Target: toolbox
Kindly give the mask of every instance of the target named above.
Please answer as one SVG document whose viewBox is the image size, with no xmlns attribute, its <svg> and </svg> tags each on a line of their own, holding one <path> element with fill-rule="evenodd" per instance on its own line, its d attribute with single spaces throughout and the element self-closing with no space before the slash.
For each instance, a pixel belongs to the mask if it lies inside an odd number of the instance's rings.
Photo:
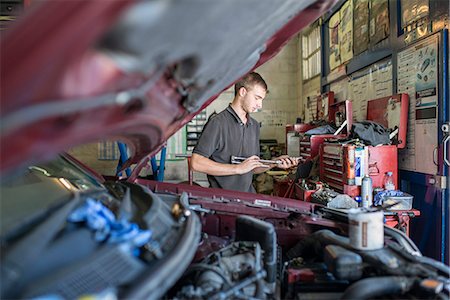
<svg viewBox="0 0 450 300">
<path fill-rule="evenodd" d="M 345 126 L 342 134 L 323 134 L 305 135 L 300 141 L 299 146 L 300 150 L 299 151 L 300 163 L 303 163 L 315 157 L 319 154 L 320 146 L 322 144 L 329 139 L 338 139 L 347 137 L 350 131 L 352 123 L 352 103 L 348 100 L 344 101 L 330 104 L 327 111 L 328 115 L 327 119 L 332 121 L 339 127 L 345 122 Z"/>
<path fill-rule="evenodd" d="M 317 124 L 305 123 L 298 124 L 290 124 L 286 125 L 286 152 L 289 156 L 298 157 L 300 156 L 299 148 L 299 144 L 300 140 L 304 137 L 304 133 L 312 129 L 317 127 Z M 329 122 L 334 121 L 329 113 L 329 106 L 335 103 L 334 92 L 330 91 L 317 96 L 316 103 L 316 114 L 314 117 L 314 121 L 325 120 Z"/>
<path fill-rule="evenodd" d="M 339 192 L 348 194 L 349 196 L 354 197 L 360 194 L 361 179 L 366 173 L 371 177 L 374 188 L 383 187 L 384 176 L 389 171 L 393 172 L 394 183 L 398 189 L 398 148 L 404 148 L 406 144 L 407 116 L 408 116 L 408 94 L 398 94 L 391 96 L 368 101 L 367 108 L 367 120 L 374 121 L 392 130 L 396 134 L 391 134 L 392 145 L 368 146 L 356 147 L 353 145 L 342 143 L 324 142 L 320 148 L 320 176 L 321 180 L 328 183 L 331 187 Z"/>
<path fill-rule="evenodd" d="M 295 183 L 294 190 L 294 198 L 300 200 L 308 202 L 310 202 L 312 197 L 312 194 L 316 192 L 318 190 L 312 189 L 306 189 L 303 187 L 302 187 L 300 183 Z"/>
</svg>

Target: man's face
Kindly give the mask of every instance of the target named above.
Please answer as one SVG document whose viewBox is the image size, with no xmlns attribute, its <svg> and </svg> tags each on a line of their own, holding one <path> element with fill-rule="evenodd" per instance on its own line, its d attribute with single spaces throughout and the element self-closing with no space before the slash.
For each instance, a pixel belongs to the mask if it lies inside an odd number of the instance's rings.
<svg viewBox="0 0 450 300">
<path fill-rule="evenodd" d="M 266 95 L 266 91 L 262 86 L 258 85 L 254 85 L 253 87 L 245 88 L 245 93 L 243 97 L 242 106 L 244 110 L 248 113 L 251 113 L 256 111 L 257 110 L 262 108 L 262 102 Z"/>
</svg>

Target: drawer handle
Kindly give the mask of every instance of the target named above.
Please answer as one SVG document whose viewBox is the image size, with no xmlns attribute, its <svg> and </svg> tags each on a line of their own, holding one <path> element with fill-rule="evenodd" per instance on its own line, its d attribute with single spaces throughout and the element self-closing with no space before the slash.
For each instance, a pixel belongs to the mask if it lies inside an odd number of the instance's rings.
<svg viewBox="0 0 450 300">
<path fill-rule="evenodd" d="M 369 174 L 372 175 L 376 175 L 380 174 L 380 171 L 377 165 L 377 162 L 376 162 L 372 164 L 369 164 Z M 376 169 L 375 170 L 375 171 L 372 170 Z"/>
</svg>

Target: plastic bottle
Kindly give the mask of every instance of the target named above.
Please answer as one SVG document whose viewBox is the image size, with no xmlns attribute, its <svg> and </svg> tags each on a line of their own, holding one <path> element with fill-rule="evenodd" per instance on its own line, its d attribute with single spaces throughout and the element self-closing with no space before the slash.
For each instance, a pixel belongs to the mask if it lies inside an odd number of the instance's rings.
<svg viewBox="0 0 450 300">
<path fill-rule="evenodd" d="M 361 191 L 362 203 L 362 207 L 364 208 L 368 208 L 373 205 L 372 204 L 373 200 L 372 180 L 369 175 L 366 174 L 362 180 Z"/>
<path fill-rule="evenodd" d="M 384 179 L 384 186 L 385 190 L 395 190 L 396 188 L 394 182 L 393 176 L 393 172 L 387 172 Z"/>
</svg>

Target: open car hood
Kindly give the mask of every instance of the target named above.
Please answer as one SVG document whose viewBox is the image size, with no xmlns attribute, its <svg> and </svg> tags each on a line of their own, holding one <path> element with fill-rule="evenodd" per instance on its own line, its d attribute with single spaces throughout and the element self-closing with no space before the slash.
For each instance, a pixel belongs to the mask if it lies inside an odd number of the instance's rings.
<svg viewBox="0 0 450 300">
<path fill-rule="evenodd" d="M 121 140 L 129 145 L 132 153 L 129 163 L 136 163 L 145 156 L 155 154 L 167 139 L 240 77 L 273 57 L 289 39 L 331 7 L 335 1 L 317 0 L 289 1 L 160 1 L 35 1 L 6 33 L 2 34 L 1 69 L 1 143 L 1 173 L 35 162 L 52 158 L 58 153 L 73 146 L 101 139 Z"/>
</svg>

